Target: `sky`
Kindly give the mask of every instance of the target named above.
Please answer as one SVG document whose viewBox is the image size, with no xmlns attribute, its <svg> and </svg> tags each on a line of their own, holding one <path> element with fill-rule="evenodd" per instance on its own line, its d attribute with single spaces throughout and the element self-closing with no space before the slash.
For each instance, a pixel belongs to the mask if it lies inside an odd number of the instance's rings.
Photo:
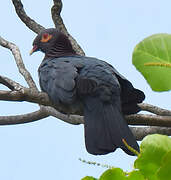
<svg viewBox="0 0 171 180">
<path fill-rule="evenodd" d="M 145 102 L 151 104 L 159 106 L 163 108 L 171 109 L 169 92 L 163 92 L 161 93 L 153 92 L 140 73 L 135 68 L 132 64 L 132 53 L 135 45 L 148 36 L 158 33 L 171 33 L 171 23 L 170 19 L 171 15 L 170 9 L 171 5 L 171 0 L 145 0 L 141 1 L 133 0 L 126 1 L 108 0 L 109 1 L 88 0 L 84 1 L 76 0 L 69 1 L 63 0 L 63 7 L 62 16 L 68 30 L 78 42 L 84 50 L 87 56 L 96 57 L 106 61 L 111 64 L 122 74 L 133 83 L 134 87 L 141 89 L 146 95 Z M 94 156 L 87 153 L 85 149 L 84 138 L 83 125 L 71 125 L 49 116 L 48 118 L 32 123 L 20 125 L 0 126 L 0 179 L 7 180 L 34 180 L 38 179 L 45 180 L 49 179 L 54 180 L 58 179 L 65 180 L 71 179 L 78 180 L 87 175 L 93 176 L 98 178 L 103 171 L 107 170 L 104 168 L 85 164 L 77 160 L 80 158 L 89 161 L 95 161 L 102 164 L 106 164 L 122 168 L 128 171 L 132 169 L 135 158 L 127 155 L 120 150 L 114 152 L 104 156 Z M 27 28 L 16 15 L 12 2 L 10 0 L 1 2 L 0 11 L 1 24 L 0 27 L 0 36 L 16 44 L 20 48 L 25 65 L 32 75 L 39 88 L 37 70 L 43 57 L 41 52 L 37 53 L 30 57 L 29 52 L 32 47 L 32 42 L 36 34 Z M 54 27 L 51 17 L 50 10 L 53 0 L 35 0 L 37 1 L 23 0 L 24 7 L 28 15 L 45 27 Z M 13 56 L 10 51 L 4 48 L 0 47 L 0 75 L 6 76 L 20 83 L 26 87 L 27 85 L 22 76 L 18 73 Z M 4 102 L 0 101 L 0 116 L 5 115 L 13 115 L 27 113 L 37 110 L 38 106 L 34 104 L 23 102 Z M 1 84 L 0 89 L 5 89 Z"/>
</svg>

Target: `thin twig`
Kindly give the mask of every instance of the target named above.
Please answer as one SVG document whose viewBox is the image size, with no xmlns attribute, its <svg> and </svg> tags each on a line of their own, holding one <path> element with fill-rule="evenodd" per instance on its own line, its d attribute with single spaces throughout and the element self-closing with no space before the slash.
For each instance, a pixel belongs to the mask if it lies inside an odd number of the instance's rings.
<svg viewBox="0 0 171 180">
<path fill-rule="evenodd" d="M 105 168 L 109 169 L 116 168 L 116 167 L 106 164 L 103 164 L 91 161 L 84 160 L 80 158 L 79 159 L 80 161 L 89 165 L 99 166 Z"/>
<path fill-rule="evenodd" d="M 14 81 L 9 78 L 2 76 L 0 76 L 0 84 L 2 84 L 7 87 L 11 90 L 14 91 L 19 90 L 24 87 L 18 83 Z"/>
</svg>

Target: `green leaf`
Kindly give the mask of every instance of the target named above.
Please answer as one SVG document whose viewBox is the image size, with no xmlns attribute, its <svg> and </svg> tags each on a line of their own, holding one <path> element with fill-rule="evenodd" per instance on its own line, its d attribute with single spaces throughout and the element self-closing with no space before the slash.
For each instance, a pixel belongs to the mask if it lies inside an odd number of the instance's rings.
<svg viewBox="0 0 171 180">
<path fill-rule="evenodd" d="M 126 178 L 125 174 L 123 170 L 119 168 L 112 168 L 114 169 L 110 169 L 104 172 L 101 176 L 99 180 L 126 180 Z"/>
<path fill-rule="evenodd" d="M 87 176 L 81 179 L 82 180 L 97 180 L 97 179 L 91 176 Z"/>
<path fill-rule="evenodd" d="M 139 72 L 140 71 L 154 91 L 167 91 L 171 89 L 171 35 L 167 34 L 156 34 L 149 37 L 148 37 L 139 43 L 135 48 L 133 53 L 132 62 Z"/>
<path fill-rule="evenodd" d="M 167 136 L 155 134 L 156 135 L 150 135 L 146 137 L 145 137 L 140 146 L 140 152 L 141 152 L 134 164 L 135 168 L 139 169 L 142 174 L 147 178 L 150 180 L 156 180 L 158 179 L 156 174 L 161 165 L 162 159 L 166 154 L 167 152 L 171 151 L 171 139 Z"/>
<path fill-rule="evenodd" d="M 145 180 L 144 176 L 142 175 L 140 171 L 136 170 L 135 170 L 130 173 L 129 174 L 129 175 L 127 179 L 128 180 Z"/>
<path fill-rule="evenodd" d="M 101 176 L 99 180 L 145 180 L 144 176 L 142 175 L 140 171 L 136 170 L 133 171 L 129 173 L 129 175 L 122 170 L 123 169 L 117 168 L 112 168 L 114 169 L 110 169 L 104 172 Z"/>
<path fill-rule="evenodd" d="M 170 151 L 163 157 L 162 164 L 162 165 L 157 174 L 158 175 L 158 179 L 161 180 L 165 180 L 169 179 L 170 180 L 171 178 L 171 151 Z"/>
</svg>

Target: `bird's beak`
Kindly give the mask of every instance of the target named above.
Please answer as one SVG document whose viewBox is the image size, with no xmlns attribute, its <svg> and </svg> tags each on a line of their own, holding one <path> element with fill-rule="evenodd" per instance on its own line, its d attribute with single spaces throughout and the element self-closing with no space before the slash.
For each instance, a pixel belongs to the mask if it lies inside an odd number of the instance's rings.
<svg viewBox="0 0 171 180">
<path fill-rule="evenodd" d="M 35 52 L 38 51 L 38 48 L 35 44 L 29 54 L 31 55 Z"/>
</svg>

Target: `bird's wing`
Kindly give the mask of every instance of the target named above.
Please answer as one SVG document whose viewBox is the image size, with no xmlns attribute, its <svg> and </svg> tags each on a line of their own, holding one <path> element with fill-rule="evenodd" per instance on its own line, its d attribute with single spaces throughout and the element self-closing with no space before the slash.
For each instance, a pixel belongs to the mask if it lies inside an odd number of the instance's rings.
<svg viewBox="0 0 171 180">
<path fill-rule="evenodd" d="M 118 76 L 120 75 L 116 74 L 117 77 L 121 87 L 121 98 L 122 106 L 122 110 L 125 115 L 133 114 L 139 112 L 141 109 L 137 104 L 142 102 L 145 98 L 145 96 L 143 92 L 141 90 L 134 88 L 131 82 L 124 78 L 121 78 L 124 76 Z"/>
<path fill-rule="evenodd" d="M 140 90 L 133 87 L 132 83 L 128 80 L 122 75 L 112 66 L 109 64 L 108 63 L 109 67 L 112 67 L 112 70 L 113 72 L 116 76 L 119 82 L 121 89 L 121 94 L 122 110 L 125 115 L 133 114 L 139 112 L 141 109 L 137 104 L 142 102 L 145 98 L 145 94 Z"/>
<path fill-rule="evenodd" d="M 69 62 L 62 62 L 55 60 L 57 61 L 50 61 L 42 64 L 39 68 L 39 77 L 41 89 L 46 92 L 49 96 L 53 103 L 58 104 L 58 102 L 62 102 L 66 104 L 68 104 L 72 103 L 75 97 L 75 79 L 77 76 L 77 68 Z"/>
</svg>

